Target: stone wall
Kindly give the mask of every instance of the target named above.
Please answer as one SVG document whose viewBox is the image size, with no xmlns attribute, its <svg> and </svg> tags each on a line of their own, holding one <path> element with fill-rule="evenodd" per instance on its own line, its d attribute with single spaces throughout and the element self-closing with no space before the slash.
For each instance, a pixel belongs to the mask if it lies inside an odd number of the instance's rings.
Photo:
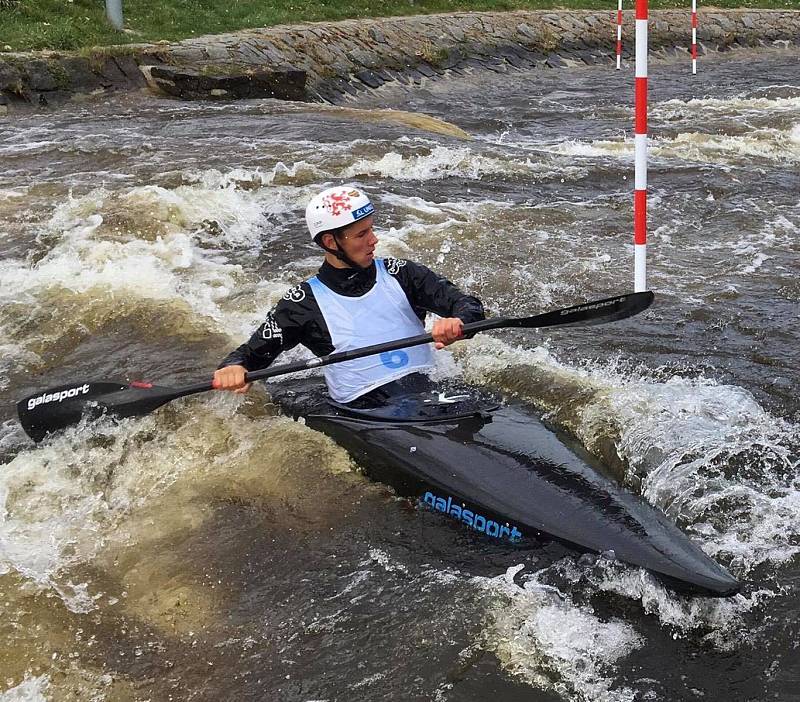
<svg viewBox="0 0 800 702">
<path fill-rule="evenodd" d="M 180 42 L 110 47 L 85 56 L 54 53 L 0 54 L 0 103 L 52 104 L 77 94 L 143 87 L 146 77 L 151 85 L 180 95 L 179 83 L 195 77 L 191 97 L 236 97 L 227 86 L 245 84 L 245 97 L 281 96 L 281 77 L 291 76 L 291 97 L 336 103 L 392 80 L 419 82 L 449 73 L 473 69 L 494 71 L 614 62 L 616 11 L 521 11 L 488 13 L 463 13 L 292 25 L 195 38 Z M 699 53 L 729 50 L 738 47 L 795 47 L 800 45 L 800 11 L 761 10 L 701 11 L 698 32 Z M 687 54 L 690 37 L 689 11 L 657 11 L 650 14 L 649 48 L 654 58 Z M 626 11 L 623 30 L 624 57 L 632 57 L 634 14 Z M 161 66 L 158 79 L 151 78 L 151 66 Z M 271 86 L 259 94 L 255 83 Z M 306 80 L 298 89 L 298 75 Z"/>
</svg>

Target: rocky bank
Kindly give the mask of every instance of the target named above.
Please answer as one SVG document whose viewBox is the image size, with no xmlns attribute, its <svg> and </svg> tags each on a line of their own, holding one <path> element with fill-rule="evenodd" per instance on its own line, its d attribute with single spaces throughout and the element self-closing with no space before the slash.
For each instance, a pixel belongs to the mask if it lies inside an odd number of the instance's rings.
<svg viewBox="0 0 800 702">
<path fill-rule="evenodd" d="M 101 48 L 83 55 L 54 52 L 0 54 L 0 112 L 22 105 L 52 105 L 81 95 L 147 87 L 182 98 L 225 99 L 240 97 L 273 97 L 341 104 L 362 91 L 373 90 L 392 80 L 420 82 L 448 74 L 473 70 L 504 71 L 537 67 L 553 70 L 566 65 L 614 63 L 616 11 L 519 11 L 488 13 L 461 13 L 290 25 L 200 37 L 172 43 L 142 44 Z M 744 47 L 790 47 L 800 45 L 800 11 L 762 10 L 705 10 L 699 14 L 698 41 L 700 54 Z M 688 55 L 691 32 L 689 11 L 652 11 L 649 24 L 649 47 L 652 56 Z M 623 58 L 631 59 L 634 48 L 634 13 L 624 13 Z"/>
</svg>

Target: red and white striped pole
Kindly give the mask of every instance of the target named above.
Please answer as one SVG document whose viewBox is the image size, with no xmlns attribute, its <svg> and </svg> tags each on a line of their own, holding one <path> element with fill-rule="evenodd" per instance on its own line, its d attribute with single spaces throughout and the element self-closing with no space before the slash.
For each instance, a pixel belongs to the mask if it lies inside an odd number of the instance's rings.
<svg viewBox="0 0 800 702">
<path fill-rule="evenodd" d="M 616 57 L 616 69 L 620 71 L 621 65 L 622 42 L 623 2 L 623 0 L 618 0 L 617 25 Z"/>
<path fill-rule="evenodd" d="M 635 167 L 634 220 L 634 292 L 646 291 L 646 249 L 647 227 L 647 83 L 648 61 L 648 0 L 635 0 L 635 126 L 634 133 Z"/>
<path fill-rule="evenodd" d="M 691 15 L 692 35 L 691 51 L 692 61 L 692 75 L 696 74 L 697 66 L 697 28 L 698 24 L 697 19 L 697 11 L 696 0 L 692 0 L 692 11 Z"/>
</svg>

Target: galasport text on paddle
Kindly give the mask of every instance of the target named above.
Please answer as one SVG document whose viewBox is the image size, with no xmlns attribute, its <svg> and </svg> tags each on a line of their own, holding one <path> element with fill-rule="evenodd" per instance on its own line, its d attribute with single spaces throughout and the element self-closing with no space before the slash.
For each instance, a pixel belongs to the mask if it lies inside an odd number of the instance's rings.
<svg viewBox="0 0 800 702">
<path fill-rule="evenodd" d="M 128 417 L 146 414 L 174 399 L 215 389 L 212 382 L 208 381 L 180 388 L 172 388 L 140 382 L 127 384 L 111 381 L 87 381 L 68 384 L 38 392 L 17 403 L 18 415 L 25 432 L 36 442 L 43 440 L 48 434 L 78 423 L 84 416 L 97 417 L 108 414 L 117 417 Z M 612 297 L 524 318 L 497 318 L 466 324 L 462 327 L 465 335 L 503 328 L 542 328 L 560 326 L 586 326 L 611 322 L 631 317 L 648 308 L 652 303 L 654 295 L 651 290 Z M 410 347 L 432 342 L 432 335 L 425 334 L 348 351 L 335 353 L 309 360 L 281 365 L 246 373 L 247 382 L 274 377 L 377 354 L 388 353 Z"/>
</svg>

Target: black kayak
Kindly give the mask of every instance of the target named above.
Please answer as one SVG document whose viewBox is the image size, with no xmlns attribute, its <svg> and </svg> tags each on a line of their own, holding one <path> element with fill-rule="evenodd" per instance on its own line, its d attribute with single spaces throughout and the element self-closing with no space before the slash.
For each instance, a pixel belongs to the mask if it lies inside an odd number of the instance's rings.
<svg viewBox="0 0 800 702">
<path fill-rule="evenodd" d="M 459 521 L 465 526 L 493 538 L 522 543 L 527 538 L 552 538 L 582 552 L 612 553 L 620 561 L 649 570 L 667 586 L 680 591 L 715 596 L 731 596 L 739 591 L 739 583 L 662 513 L 603 474 L 596 460 L 580 446 L 569 445 L 525 406 L 504 401 L 471 386 L 439 384 L 418 373 L 383 386 L 344 406 L 326 398 L 324 387 L 314 380 L 269 385 L 273 401 L 291 416 L 304 418 L 307 425 L 328 435 L 349 452 L 371 478 L 392 486 L 399 493 Z"/>
</svg>

